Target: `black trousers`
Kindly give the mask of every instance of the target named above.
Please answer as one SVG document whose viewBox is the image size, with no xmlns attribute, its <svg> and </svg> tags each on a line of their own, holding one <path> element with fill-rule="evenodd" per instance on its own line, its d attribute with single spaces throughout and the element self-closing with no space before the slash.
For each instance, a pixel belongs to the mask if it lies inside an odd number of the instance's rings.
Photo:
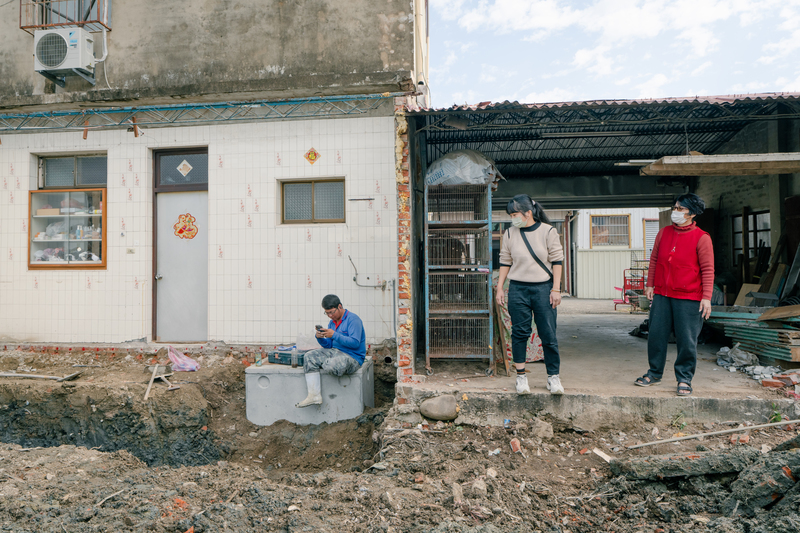
<svg viewBox="0 0 800 533">
<path fill-rule="evenodd" d="M 557 312 L 550 303 L 550 292 L 553 286 L 552 281 L 539 283 L 523 283 L 512 280 L 509 287 L 508 298 L 508 307 L 512 325 L 512 355 L 515 363 L 525 363 L 526 357 L 527 345 L 532 334 L 531 313 L 542 342 L 546 369 L 548 376 L 559 374 L 560 366 L 560 358 L 556 333 Z"/>
<path fill-rule="evenodd" d="M 661 379 L 665 368 L 668 344 L 670 333 L 674 330 L 677 346 L 677 356 L 674 367 L 676 379 L 680 383 L 691 384 L 696 369 L 697 355 L 697 340 L 703 325 L 703 319 L 699 309 L 700 301 L 671 298 L 659 295 L 655 295 L 652 301 L 649 318 L 648 349 L 649 370 L 647 374 L 656 379 Z"/>
</svg>

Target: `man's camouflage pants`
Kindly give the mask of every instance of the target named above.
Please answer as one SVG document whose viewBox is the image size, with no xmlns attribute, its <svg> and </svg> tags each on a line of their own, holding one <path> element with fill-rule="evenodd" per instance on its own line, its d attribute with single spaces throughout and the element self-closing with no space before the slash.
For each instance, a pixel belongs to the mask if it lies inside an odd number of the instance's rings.
<svg viewBox="0 0 800 533">
<path fill-rule="evenodd" d="M 334 348 L 321 348 L 306 352 L 304 355 L 304 372 L 309 373 L 320 372 L 337 376 L 341 376 L 354 373 L 360 368 L 359 364 L 354 358 L 339 350 Z"/>
</svg>

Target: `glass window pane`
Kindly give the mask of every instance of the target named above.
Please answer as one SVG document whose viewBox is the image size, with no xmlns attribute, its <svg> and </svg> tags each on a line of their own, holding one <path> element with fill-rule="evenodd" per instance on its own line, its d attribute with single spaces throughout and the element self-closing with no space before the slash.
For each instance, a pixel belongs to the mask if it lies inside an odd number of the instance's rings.
<svg viewBox="0 0 800 533">
<path fill-rule="evenodd" d="M 77 185 L 105 185 L 107 182 L 107 157 L 77 157 Z"/>
<path fill-rule="evenodd" d="M 312 187 L 312 183 L 287 183 L 283 185 L 284 207 L 284 220 L 312 220 L 312 198 L 311 200 Z"/>
<path fill-rule="evenodd" d="M 71 187 L 75 185 L 74 172 L 75 158 L 71 157 L 65 158 L 48 158 L 44 160 L 45 174 L 45 187 Z"/>
<path fill-rule="evenodd" d="M 742 217 L 740 216 L 736 216 L 732 218 L 733 222 L 733 230 L 736 232 L 741 232 L 742 230 Z"/>
<path fill-rule="evenodd" d="M 740 251 L 743 247 L 742 234 L 740 233 L 736 233 L 738 234 L 734 234 L 734 248 Z"/>
<path fill-rule="evenodd" d="M 208 155 L 204 153 L 202 154 L 161 154 L 159 162 L 159 169 L 160 173 L 159 180 L 159 185 L 175 185 L 204 184 L 208 182 Z"/>
<path fill-rule="evenodd" d="M 67 257 L 68 263 L 102 263 L 102 214 L 100 207 L 102 200 L 102 193 L 98 191 L 88 191 L 86 192 L 69 192 L 70 205 L 77 206 L 75 211 L 71 212 L 69 219 L 70 227 L 69 231 L 70 235 L 69 250 Z"/>
<path fill-rule="evenodd" d="M 770 229 L 770 213 L 764 213 L 756 215 L 756 230 L 763 230 Z"/>
<path fill-rule="evenodd" d="M 335 182 L 316 182 L 314 185 L 314 216 L 315 220 L 340 220 L 344 219 L 344 182 L 339 181 Z"/>
<path fill-rule="evenodd" d="M 592 216 L 591 220 L 592 228 L 592 245 L 626 246 L 629 246 L 629 239 L 628 216 Z"/>
</svg>

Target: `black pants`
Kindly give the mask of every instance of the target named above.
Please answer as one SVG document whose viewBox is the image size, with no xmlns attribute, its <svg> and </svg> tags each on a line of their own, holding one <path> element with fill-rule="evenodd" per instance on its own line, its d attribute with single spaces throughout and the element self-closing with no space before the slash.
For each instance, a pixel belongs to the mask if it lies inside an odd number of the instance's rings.
<svg viewBox="0 0 800 533">
<path fill-rule="evenodd" d="M 703 319 L 699 309 L 700 301 L 671 298 L 659 295 L 655 295 L 652 301 L 649 318 L 648 349 L 649 370 L 647 374 L 656 379 L 661 379 L 665 368 L 668 343 L 670 334 L 674 330 L 677 346 L 677 356 L 674 367 L 676 379 L 680 383 L 691 384 L 696 369 L 697 353 L 697 340 L 703 325 Z"/>
<path fill-rule="evenodd" d="M 528 283 L 516 282 L 511 280 L 508 295 L 508 307 L 512 325 L 512 352 L 514 363 L 525 363 L 527 346 L 532 333 L 531 313 L 542 342 L 546 369 L 548 375 L 559 375 L 560 365 L 560 358 L 556 333 L 556 326 L 557 312 L 550 303 L 550 292 L 553 286 L 552 281 L 540 283 Z"/>
</svg>

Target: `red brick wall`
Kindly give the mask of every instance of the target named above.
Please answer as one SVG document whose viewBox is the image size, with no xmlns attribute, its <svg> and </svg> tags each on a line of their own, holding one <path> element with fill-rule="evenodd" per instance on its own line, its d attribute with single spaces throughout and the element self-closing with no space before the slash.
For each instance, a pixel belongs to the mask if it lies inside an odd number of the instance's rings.
<svg viewBox="0 0 800 533">
<path fill-rule="evenodd" d="M 398 216 L 398 304 L 397 345 L 398 381 L 409 380 L 414 373 L 414 356 L 412 348 L 413 330 L 413 319 L 411 299 L 412 292 L 410 259 L 411 239 L 411 203 L 409 157 L 408 124 L 405 114 L 405 98 L 395 98 L 395 114 L 396 136 L 395 155 Z"/>
</svg>

